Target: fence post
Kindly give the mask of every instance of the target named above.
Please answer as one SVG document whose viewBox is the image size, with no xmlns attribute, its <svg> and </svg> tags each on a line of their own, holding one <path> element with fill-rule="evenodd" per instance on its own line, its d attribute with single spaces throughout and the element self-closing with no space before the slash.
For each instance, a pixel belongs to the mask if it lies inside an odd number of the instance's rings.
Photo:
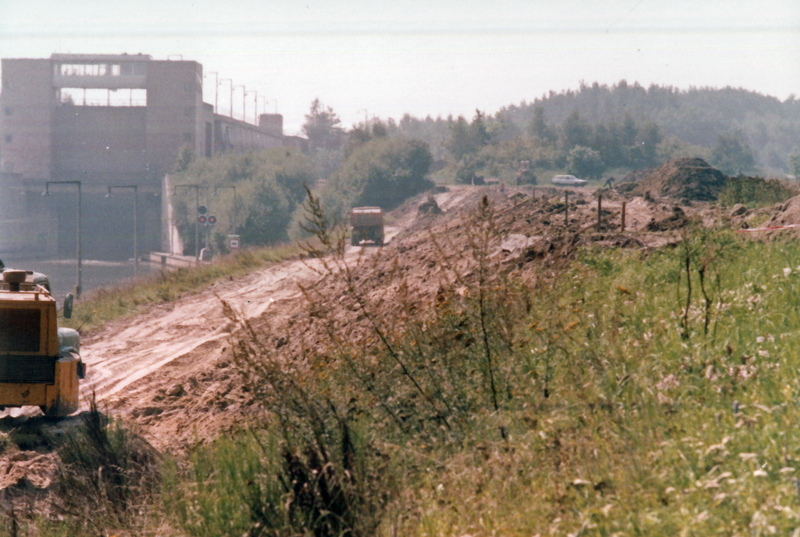
<svg viewBox="0 0 800 537">
<path fill-rule="evenodd" d="M 626 219 L 626 201 L 622 201 L 621 214 L 621 231 L 623 232 L 625 231 Z"/>
<path fill-rule="evenodd" d="M 565 189 L 565 227 L 568 227 L 569 223 L 569 208 L 568 195 L 569 191 Z"/>
<path fill-rule="evenodd" d="M 598 194 L 597 216 L 597 226 L 598 232 L 600 229 L 601 220 L 602 202 L 602 194 Z"/>
</svg>

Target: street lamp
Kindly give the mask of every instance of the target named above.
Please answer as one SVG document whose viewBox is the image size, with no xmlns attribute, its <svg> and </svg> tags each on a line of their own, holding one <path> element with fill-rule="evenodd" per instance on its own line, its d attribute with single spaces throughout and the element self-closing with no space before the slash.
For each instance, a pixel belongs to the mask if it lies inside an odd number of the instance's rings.
<svg viewBox="0 0 800 537">
<path fill-rule="evenodd" d="M 254 125 L 258 126 L 258 94 L 257 90 L 255 90 L 251 93 L 254 93 L 254 110 L 255 108 L 254 117 Z"/>
<path fill-rule="evenodd" d="M 232 79 L 220 79 L 219 81 L 220 83 L 225 82 L 229 82 L 231 91 L 230 92 L 230 116 L 232 119 L 233 105 L 233 88 Z"/>
<path fill-rule="evenodd" d="M 192 188 L 195 190 L 196 198 L 195 230 L 195 249 L 196 259 L 200 260 L 199 241 L 199 230 L 198 226 L 197 213 L 199 213 L 199 189 L 203 188 L 206 189 L 206 208 L 208 204 L 208 186 L 206 185 L 190 184 L 174 185 L 174 192 L 177 192 L 177 188 Z M 208 246 L 208 237 L 206 234 L 206 249 Z"/>
<path fill-rule="evenodd" d="M 246 93 L 246 89 L 244 85 L 238 85 L 234 87 L 236 88 L 242 88 L 243 92 L 243 116 L 242 121 L 246 121 L 246 102 L 245 97 Z M 233 88 L 234 88 L 232 85 L 232 95 L 231 99 L 233 99 Z"/>
<path fill-rule="evenodd" d="M 72 184 L 77 185 L 78 198 L 77 205 L 77 283 L 75 291 L 76 298 L 80 298 L 82 286 L 82 261 L 81 242 L 82 232 L 81 228 L 82 216 L 82 204 L 81 181 L 47 181 L 45 191 L 41 194 L 44 196 L 50 196 L 49 187 L 52 184 Z"/>
<path fill-rule="evenodd" d="M 211 75 L 213 74 L 215 78 L 215 102 L 214 113 L 218 113 L 218 96 L 219 84 L 218 73 L 216 72 L 208 72 L 207 75 Z"/>
<path fill-rule="evenodd" d="M 232 230 L 231 234 L 235 235 L 236 233 L 237 214 L 236 193 L 236 186 L 216 186 L 214 189 L 214 195 L 216 196 L 218 189 L 228 188 L 233 189 L 233 213 Z"/>
<path fill-rule="evenodd" d="M 122 186 L 108 186 L 108 191 L 106 198 L 112 198 L 112 189 L 133 189 L 134 193 L 134 201 L 133 222 L 134 228 L 133 237 L 134 259 L 134 277 L 138 276 L 139 259 L 138 252 L 138 227 L 137 223 L 138 205 L 138 187 L 135 185 L 126 185 Z"/>
</svg>

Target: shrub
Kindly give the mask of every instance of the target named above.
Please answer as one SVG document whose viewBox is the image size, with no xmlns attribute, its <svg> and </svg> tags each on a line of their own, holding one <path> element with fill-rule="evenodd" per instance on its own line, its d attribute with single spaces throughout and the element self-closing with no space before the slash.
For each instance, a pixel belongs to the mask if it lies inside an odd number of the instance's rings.
<svg viewBox="0 0 800 537">
<path fill-rule="evenodd" d="M 785 201 L 798 194 L 797 188 L 778 180 L 766 180 L 762 178 L 740 175 L 728 179 L 725 187 L 718 196 L 718 200 L 729 207 L 739 203 L 752 208 L 766 206 Z"/>
<path fill-rule="evenodd" d="M 94 525 L 99 521 L 104 521 L 124 527 L 139 515 L 139 509 L 157 489 L 159 457 L 156 450 L 117 421 L 108 418 L 100 412 L 93 396 L 90 410 L 80 414 L 81 426 L 74 434 L 68 435 L 59 453 L 62 463 L 59 467 L 55 504 L 59 510 L 86 524 Z"/>
</svg>

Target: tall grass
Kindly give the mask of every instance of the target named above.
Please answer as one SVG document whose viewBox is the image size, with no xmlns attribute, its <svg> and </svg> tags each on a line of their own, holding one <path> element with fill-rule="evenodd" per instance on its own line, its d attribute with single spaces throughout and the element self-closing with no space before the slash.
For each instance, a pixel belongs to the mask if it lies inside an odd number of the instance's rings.
<svg viewBox="0 0 800 537">
<path fill-rule="evenodd" d="M 271 417 L 237 436 L 195 451 L 190 459 L 162 467 L 164 508 L 171 522 L 188 535 L 418 535 L 422 536 L 695 534 L 800 535 L 800 434 L 793 425 L 800 419 L 800 311 L 800 246 L 792 241 L 752 242 L 725 231 L 689 230 L 678 246 L 658 251 L 583 248 L 568 266 L 520 267 L 495 254 L 502 239 L 490 204 L 482 203 L 468 223 L 464 248 L 434 235 L 436 293 L 426 294 L 404 269 L 402 257 L 386 259 L 387 251 L 355 261 L 344 255 L 343 237 L 324 229 L 315 255 L 325 264 L 319 285 L 305 289 L 310 308 L 285 333 L 257 328 L 228 311 L 243 329 L 236 345 L 236 361 L 252 381 L 249 387 Z"/>
<path fill-rule="evenodd" d="M 438 262 L 446 268 L 437 295 L 428 303 L 418 303 L 400 270 L 381 285 L 391 289 L 393 306 L 387 306 L 389 294 L 363 284 L 363 273 L 340 258 L 332 269 L 346 298 L 339 301 L 370 329 L 356 340 L 346 328 L 352 320 L 322 307 L 315 309 L 310 322 L 321 324 L 330 344 L 306 349 L 301 360 L 289 360 L 264 343 L 241 347 L 240 364 L 267 384 L 260 393 L 265 406 L 275 413 L 278 427 L 265 435 L 283 445 L 341 445 L 341 421 L 360 430 L 359 475 L 381 499 L 354 517 L 370 517 L 369 531 L 384 535 L 680 534 L 788 534 L 800 524 L 800 494 L 795 477 L 800 459 L 800 436 L 791 426 L 800 416 L 797 403 L 800 389 L 797 298 L 800 291 L 800 247 L 791 242 L 752 243 L 725 232 L 690 232 L 679 247 L 645 255 L 637 251 L 585 249 L 571 266 L 557 274 L 540 273 L 537 284 L 525 286 L 489 255 L 496 233 L 490 233 L 491 209 L 483 206 L 473 220 L 469 249 L 455 253 L 444 244 Z M 288 527 L 321 535 L 312 523 Z M 341 457 L 330 462 L 337 474 L 347 470 Z M 297 497 L 287 486 L 280 497 L 291 503 Z M 325 295 L 308 289 L 313 307 Z"/>
</svg>

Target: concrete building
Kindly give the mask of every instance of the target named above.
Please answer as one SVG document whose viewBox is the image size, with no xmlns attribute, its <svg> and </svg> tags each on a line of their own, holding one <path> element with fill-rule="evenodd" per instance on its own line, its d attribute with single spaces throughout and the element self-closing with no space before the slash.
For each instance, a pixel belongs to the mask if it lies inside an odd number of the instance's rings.
<svg viewBox="0 0 800 537">
<path fill-rule="evenodd" d="M 40 196 L 48 181 L 80 181 L 82 194 L 83 257 L 99 259 L 124 259 L 132 254 L 133 191 L 115 190 L 113 198 L 107 199 L 108 186 L 136 186 L 138 191 L 140 253 L 162 249 L 162 180 L 172 170 L 179 152 L 185 147 L 208 157 L 227 151 L 247 151 L 279 146 L 302 147 L 303 139 L 283 136 L 281 115 L 261 114 L 258 126 L 218 114 L 203 98 L 203 65 L 193 61 L 158 61 L 147 55 L 92 55 L 54 54 L 48 59 L 3 59 L 0 98 L 0 252 L 35 248 L 40 256 L 69 255 L 76 250 L 77 184 L 51 185 L 49 199 Z"/>
</svg>

